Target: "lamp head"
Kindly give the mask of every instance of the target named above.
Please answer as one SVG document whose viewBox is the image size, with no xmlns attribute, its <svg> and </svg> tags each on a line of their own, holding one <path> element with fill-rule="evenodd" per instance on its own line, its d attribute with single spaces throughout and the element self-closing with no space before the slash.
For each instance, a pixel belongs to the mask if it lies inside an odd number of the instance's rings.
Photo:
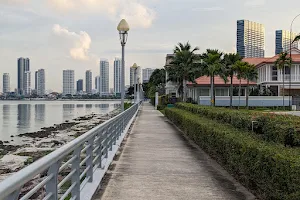
<svg viewBox="0 0 300 200">
<path fill-rule="evenodd" d="M 130 28 L 128 24 L 125 19 L 122 19 L 119 24 L 118 23 L 117 30 L 120 32 L 127 32 L 131 29 Z"/>
</svg>

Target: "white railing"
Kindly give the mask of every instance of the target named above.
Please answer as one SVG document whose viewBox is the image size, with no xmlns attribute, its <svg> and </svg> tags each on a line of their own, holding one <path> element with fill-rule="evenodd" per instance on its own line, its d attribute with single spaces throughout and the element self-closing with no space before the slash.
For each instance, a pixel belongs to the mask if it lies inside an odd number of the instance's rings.
<svg viewBox="0 0 300 200">
<path fill-rule="evenodd" d="M 138 111 L 140 103 L 138 103 L 115 117 L 96 127 L 53 152 L 40 159 L 6 179 L 0 183 L 0 200 L 15 200 L 19 199 L 23 200 L 34 199 L 53 200 L 62 199 L 83 200 L 91 199 L 95 191 L 96 191 L 116 152 Z M 24 191 L 24 185 L 33 184 L 34 186 L 30 191 Z M 34 195 L 39 197 L 33 199 Z"/>
</svg>

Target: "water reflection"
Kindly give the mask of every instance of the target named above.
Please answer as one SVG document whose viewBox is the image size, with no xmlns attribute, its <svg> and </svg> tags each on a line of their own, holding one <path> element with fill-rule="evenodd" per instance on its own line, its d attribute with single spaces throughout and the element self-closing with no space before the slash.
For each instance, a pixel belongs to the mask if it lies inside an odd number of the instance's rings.
<svg viewBox="0 0 300 200">
<path fill-rule="evenodd" d="M 31 104 L 19 104 L 17 108 L 18 112 L 17 119 L 18 123 L 17 124 L 18 128 L 29 127 L 30 123 L 31 115 Z"/>
<path fill-rule="evenodd" d="M 9 126 L 10 122 L 9 124 L 10 120 L 10 105 L 3 105 L 2 110 L 3 117 L 2 115 L 3 121 L 3 126 Z"/>
<path fill-rule="evenodd" d="M 109 104 L 96 104 L 95 107 L 103 109 L 108 108 L 109 108 Z"/>
<path fill-rule="evenodd" d="M 35 120 L 38 121 L 43 122 L 45 119 L 45 104 L 36 104 L 35 107 Z"/>
<path fill-rule="evenodd" d="M 79 108 L 83 108 L 85 106 L 82 104 L 77 104 L 76 107 Z"/>
<path fill-rule="evenodd" d="M 75 105 L 73 104 L 63 104 L 63 120 L 69 119 L 74 117 L 74 115 Z"/>
</svg>

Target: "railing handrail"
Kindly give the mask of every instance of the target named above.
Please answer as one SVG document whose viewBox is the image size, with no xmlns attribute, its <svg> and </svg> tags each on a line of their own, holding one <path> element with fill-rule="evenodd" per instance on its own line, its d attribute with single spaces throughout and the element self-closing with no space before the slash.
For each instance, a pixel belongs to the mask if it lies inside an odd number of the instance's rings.
<svg viewBox="0 0 300 200">
<path fill-rule="evenodd" d="M 103 128 L 108 124 L 117 118 L 118 118 L 138 106 L 138 103 L 130 107 L 130 108 L 114 117 L 95 127 L 82 135 L 59 148 L 45 156 L 36 161 L 23 169 L 10 176 L 1 182 L 0 183 L 0 199 L 4 199 L 6 197 L 10 194 L 19 189 L 25 184 L 39 174 L 40 174 L 49 168 L 51 165 L 65 157 L 67 155 L 71 153 L 79 146 L 92 137 L 98 133 L 95 130 Z"/>
</svg>

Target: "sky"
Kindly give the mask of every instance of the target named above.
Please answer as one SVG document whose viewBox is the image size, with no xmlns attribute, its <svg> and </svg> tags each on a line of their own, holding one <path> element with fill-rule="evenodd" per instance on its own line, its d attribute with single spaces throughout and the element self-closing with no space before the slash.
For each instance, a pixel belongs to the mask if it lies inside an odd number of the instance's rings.
<svg viewBox="0 0 300 200">
<path fill-rule="evenodd" d="M 34 71 L 41 68 L 46 70 L 46 90 L 62 91 L 62 70 L 67 69 L 75 69 L 75 79 L 84 79 L 86 70 L 92 70 L 94 77 L 99 75 L 99 59 L 106 59 L 110 61 L 110 88 L 113 88 L 113 61 L 115 57 L 121 57 L 121 47 L 116 27 L 122 18 L 126 19 L 130 27 L 128 39 L 126 46 L 126 84 L 129 84 L 129 67 L 136 63 L 143 68 L 162 68 L 165 63 L 166 54 L 171 53 L 178 42 L 190 42 L 192 46 L 198 46 L 203 53 L 208 48 L 216 48 L 228 53 L 236 51 L 236 20 L 245 19 L 265 24 L 266 34 L 266 56 L 273 56 L 275 52 L 275 30 L 288 30 L 292 20 L 300 11 L 300 0 L 294 0 L 190 0 L 0 0 L 0 84 L 2 80 L 2 73 L 10 73 L 12 91 L 17 85 L 17 57 L 30 57 L 32 76 L 32 87 L 34 87 Z M 300 16 L 294 23 L 293 28 L 294 32 L 300 32 Z M 2 83 L 0 89 L 2 92 Z"/>
</svg>

